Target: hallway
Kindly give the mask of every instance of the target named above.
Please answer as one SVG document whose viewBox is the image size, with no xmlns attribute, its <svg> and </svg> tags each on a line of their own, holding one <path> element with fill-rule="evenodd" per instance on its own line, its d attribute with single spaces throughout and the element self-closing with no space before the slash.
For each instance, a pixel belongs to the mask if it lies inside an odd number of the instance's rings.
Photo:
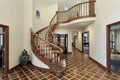
<svg viewBox="0 0 120 80">
<path fill-rule="evenodd" d="M 24 68 L 19 66 L 18 66 L 11 70 L 8 76 L 8 78 L 4 78 L 4 80 L 120 80 L 120 76 L 112 72 L 113 73 L 107 73 L 109 72 L 105 71 L 99 67 L 96 63 L 89 59 L 87 54 L 84 54 L 84 55 L 75 49 L 73 47 L 73 52 L 72 54 L 68 54 L 67 68 L 63 77 L 60 78 L 60 79 L 55 76 L 51 73 L 50 72 L 41 70 L 34 67 L 33 65 L 29 64 L 30 65 Z"/>
</svg>

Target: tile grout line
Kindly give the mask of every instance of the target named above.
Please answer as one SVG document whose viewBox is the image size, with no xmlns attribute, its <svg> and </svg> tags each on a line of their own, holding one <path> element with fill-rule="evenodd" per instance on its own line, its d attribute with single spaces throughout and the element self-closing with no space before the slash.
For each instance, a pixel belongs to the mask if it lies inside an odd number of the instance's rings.
<svg viewBox="0 0 120 80">
<path fill-rule="evenodd" d="M 19 79 L 20 80 L 21 80 L 21 79 L 17 73 L 15 69 L 14 71 L 15 73 Z"/>
<path fill-rule="evenodd" d="M 38 77 L 39 76 L 35 76 L 37 75 L 29 69 L 27 67 L 27 71 L 28 69 L 36 78 L 40 80 Z"/>
<path fill-rule="evenodd" d="M 10 76 L 10 74 L 8 74 L 8 78 L 11 80 L 12 80 Z"/>
<path fill-rule="evenodd" d="M 102 80 L 102 79 L 105 74 L 105 71 L 104 73 L 100 78 L 100 80 Z"/>
<path fill-rule="evenodd" d="M 31 79 L 30 78 L 20 67 L 19 67 L 19 68 L 25 75 L 29 80 L 33 80 Z"/>
<path fill-rule="evenodd" d="M 37 79 L 42 80 L 37 77 L 39 76 L 36 76 L 36 74 L 28 68 L 27 68 Z M 49 80 L 50 79 L 42 74 L 43 76 Z M 57 77 L 57 79 L 58 79 L 58 78 Z"/>
</svg>

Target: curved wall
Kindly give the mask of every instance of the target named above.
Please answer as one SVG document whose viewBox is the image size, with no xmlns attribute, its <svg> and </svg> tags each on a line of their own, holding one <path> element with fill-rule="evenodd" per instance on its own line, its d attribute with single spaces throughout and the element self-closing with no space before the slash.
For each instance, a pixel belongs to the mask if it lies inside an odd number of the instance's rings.
<svg viewBox="0 0 120 80">
<path fill-rule="evenodd" d="M 32 53 L 32 56 L 31 63 L 36 66 L 42 68 L 49 69 L 49 67 L 39 59 L 33 54 L 35 53 Z"/>
</svg>

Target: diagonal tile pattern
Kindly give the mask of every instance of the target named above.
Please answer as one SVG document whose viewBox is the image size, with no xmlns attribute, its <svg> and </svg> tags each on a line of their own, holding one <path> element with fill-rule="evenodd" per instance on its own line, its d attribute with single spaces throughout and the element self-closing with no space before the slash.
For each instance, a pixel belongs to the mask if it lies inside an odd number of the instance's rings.
<svg viewBox="0 0 120 80">
<path fill-rule="evenodd" d="M 112 72 L 110 73 L 106 71 L 105 71 L 101 68 L 95 63 L 91 60 L 89 59 L 87 54 L 83 54 L 78 51 L 75 49 L 73 49 L 73 53 L 72 54 L 68 54 L 67 67 L 67 68 L 63 77 L 59 78 L 56 77 L 56 76 L 51 73 L 47 71 L 43 71 L 43 70 L 37 68 L 31 64 L 30 64 L 26 67 L 23 68 L 23 67 L 18 66 L 11 70 L 10 71 L 7 78 L 3 78 L 3 80 L 120 80 L 120 75 L 116 74 Z"/>
</svg>

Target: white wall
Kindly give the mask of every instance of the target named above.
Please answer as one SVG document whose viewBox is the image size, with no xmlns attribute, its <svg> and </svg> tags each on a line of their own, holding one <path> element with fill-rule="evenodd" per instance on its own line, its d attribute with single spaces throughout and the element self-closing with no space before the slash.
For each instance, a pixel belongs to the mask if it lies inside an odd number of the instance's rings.
<svg viewBox="0 0 120 80">
<path fill-rule="evenodd" d="M 78 33 L 77 37 L 78 36 L 76 44 L 76 48 L 78 48 L 81 52 L 82 50 L 82 31 L 80 30 L 79 29 Z"/>
<path fill-rule="evenodd" d="M 33 27 L 33 0 L 24 0 L 24 24 L 23 22 L 24 28 L 24 38 L 23 42 L 24 40 L 23 44 L 24 42 L 23 46 L 25 50 L 26 49 L 28 52 L 28 53 L 30 56 L 31 58 L 31 46 L 30 39 L 31 35 L 30 32 L 30 28 Z"/>
<path fill-rule="evenodd" d="M 36 66 L 41 68 L 48 69 L 49 69 L 48 64 L 47 66 L 44 62 L 37 58 L 38 57 L 34 55 L 36 54 L 32 53 L 32 58 L 31 63 Z"/>
<path fill-rule="evenodd" d="M 33 23 L 34 31 L 37 31 L 44 27 L 50 26 L 49 25 L 50 21 L 55 14 L 58 9 L 58 5 L 57 1 L 53 1 L 47 0 L 48 1 L 44 0 L 34 0 L 33 7 L 33 13 L 34 11 L 33 16 Z M 36 17 L 36 12 L 35 14 L 36 10 L 39 10 L 40 12 L 40 17 L 38 17 L 40 18 Z"/>
<path fill-rule="evenodd" d="M 106 55 L 106 25 L 117 21 L 120 21 L 120 14 L 119 16 L 120 12 L 119 7 L 120 7 L 119 2 L 120 4 L 120 0 L 113 1 L 105 0 L 97 0 L 96 3 L 96 19 L 95 23 L 94 23 L 87 28 L 88 31 L 89 29 L 90 33 L 90 57 L 91 57 L 100 63 L 104 66 L 106 67 L 106 63 L 107 65 L 106 60 L 107 60 Z"/>
<path fill-rule="evenodd" d="M 0 15 L 0 24 L 8 25 L 9 27 L 9 68 L 11 68 L 17 65 L 18 64 L 18 60 L 22 50 L 23 50 L 23 0 L 0 0 L 0 12 L 1 10 Z"/>
</svg>

